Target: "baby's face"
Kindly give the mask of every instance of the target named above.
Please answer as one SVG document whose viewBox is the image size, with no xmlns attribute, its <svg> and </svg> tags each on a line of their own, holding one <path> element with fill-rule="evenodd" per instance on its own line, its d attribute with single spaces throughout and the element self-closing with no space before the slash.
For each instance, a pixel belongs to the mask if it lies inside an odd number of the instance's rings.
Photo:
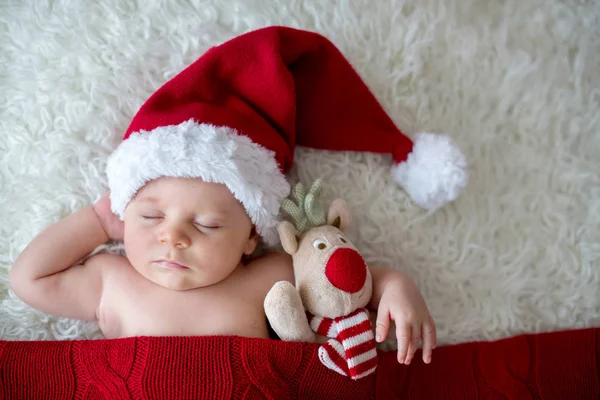
<svg viewBox="0 0 600 400">
<path fill-rule="evenodd" d="M 150 182 L 140 189 L 125 211 L 125 232 L 124 241 L 127 257 L 136 270 L 152 281 L 164 287 L 175 290 L 187 290 L 215 284 L 225 279 L 240 265 L 242 256 L 254 252 L 258 239 L 248 215 L 241 204 L 224 185 L 205 182 L 200 179 L 192 179 L 164 177 Z M 182 268 L 167 262 L 169 261 L 182 265 Z"/>
</svg>

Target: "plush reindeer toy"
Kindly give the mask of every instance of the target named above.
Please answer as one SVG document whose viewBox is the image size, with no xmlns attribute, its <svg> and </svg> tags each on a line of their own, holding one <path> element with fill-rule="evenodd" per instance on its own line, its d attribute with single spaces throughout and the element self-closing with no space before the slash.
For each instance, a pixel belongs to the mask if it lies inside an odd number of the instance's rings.
<svg viewBox="0 0 600 400">
<path fill-rule="evenodd" d="M 279 223 L 278 231 L 284 250 L 293 257 L 295 286 L 285 281 L 277 282 L 266 296 L 264 305 L 267 316 L 272 327 L 282 340 L 323 343 L 318 352 L 320 360 L 326 367 L 356 380 L 373 373 L 377 365 L 376 346 L 368 310 L 365 308 L 372 296 L 372 278 L 365 261 L 344 233 L 350 225 L 351 213 L 346 203 L 340 199 L 333 201 L 326 214 L 319 201 L 322 187 L 321 180 L 316 180 L 307 194 L 300 183 L 293 190 L 294 201 L 287 198 L 281 206 L 290 216 L 295 224 L 285 221 Z"/>
</svg>

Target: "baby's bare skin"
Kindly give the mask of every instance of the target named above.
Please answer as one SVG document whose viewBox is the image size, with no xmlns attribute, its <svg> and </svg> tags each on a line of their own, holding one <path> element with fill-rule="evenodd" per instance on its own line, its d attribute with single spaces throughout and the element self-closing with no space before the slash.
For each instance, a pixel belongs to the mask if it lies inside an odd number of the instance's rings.
<svg viewBox="0 0 600 400">
<path fill-rule="evenodd" d="M 273 253 L 248 264 L 237 268 L 227 279 L 211 286 L 182 291 L 167 289 L 152 282 L 140 275 L 124 257 L 110 257 L 106 259 L 105 274 L 103 291 L 98 309 L 98 322 L 103 333 L 108 338 L 115 338 L 133 336 L 177 336 L 234 335 L 249 337 L 269 338 L 263 306 L 265 295 L 276 280 L 285 277 L 283 273 L 289 258 L 282 254 Z"/>
</svg>

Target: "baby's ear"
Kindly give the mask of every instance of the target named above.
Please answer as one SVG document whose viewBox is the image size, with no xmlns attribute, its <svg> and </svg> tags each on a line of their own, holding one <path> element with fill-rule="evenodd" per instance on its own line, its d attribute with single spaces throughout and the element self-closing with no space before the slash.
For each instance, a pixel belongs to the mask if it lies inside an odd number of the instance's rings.
<svg viewBox="0 0 600 400">
<path fill-rule="evenodd" d="M 258 234 L 255 226 L 253 224 L 250 234 L 246 247 L 244 250 L 244 254 L 247 255 L 251 255 L 255 251 L 258 244 L 260 238 Z"/>
<path fill-rule="evenodd" d="M 339 229 L 345 233 L 350 226 L 352 217 L 351 216 L 351 212 L 349 207 L 345 201 L 341 199 L 337 199 L 332 202 L 328 212 L 327 224 L 335 227 Z"/>
<path fill-rule="evenodd" d="M 297 237 L 298 233 L 296 229 L 290 222 L 286 221 L 282 221 L 277 225 L 277 229 L 283 248 L 288 254 L 292 255 L 297 252 L 298 246 L 298 241 Z"/>
</svg>

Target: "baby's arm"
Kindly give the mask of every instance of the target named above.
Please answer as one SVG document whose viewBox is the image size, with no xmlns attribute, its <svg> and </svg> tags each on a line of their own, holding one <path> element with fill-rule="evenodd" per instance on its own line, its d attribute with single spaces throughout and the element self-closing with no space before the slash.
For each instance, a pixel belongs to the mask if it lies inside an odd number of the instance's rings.
<svg viewBox="0 0 600 400">
<path fill-rule="evenodd" d="M 10 284 L 15 294 L 27 304 L 51 315 L 94 321 L 102 290 L 102 267 L 108 263 L 107 258 L 119 257 L 107 254 L 99 254 L 91 257 L 82 264 L 74 265 L 100 245 L 108 241 L 108 237 L 91 205 L 57 222 L 38 235 L 25 249 L 16 260 L 9 274 Z"/>
<path fill-rule="evenodd" d="M 379 343 L 387 337 L 389 332 L 398 342 L 398 362 L 407 364 L 411 362 L 418 345 L 420 339 L 423 343 L 423 359 L 425 363 L 430 363 L 432 350 L 436 345 L 436 328 L 425 301 L 418 288 L 410 278 L 396 270 L 385 268 L 370 267 L 373 280 L 373 294 L 368 307 L 372 309 L 377 309 L 376 328 L 376 338 Z"/>
</svg>

